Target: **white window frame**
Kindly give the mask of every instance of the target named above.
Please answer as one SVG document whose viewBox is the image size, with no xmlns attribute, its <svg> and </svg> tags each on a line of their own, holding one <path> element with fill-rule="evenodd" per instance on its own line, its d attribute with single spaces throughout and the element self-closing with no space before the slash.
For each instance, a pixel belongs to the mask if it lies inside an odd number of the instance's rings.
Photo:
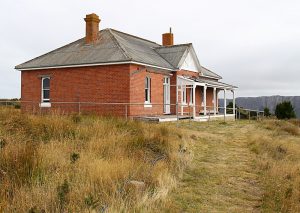
<svg viewBox="0 0 300 213">
<path fill-rule="evenodd" d="M 46 99 L 45 97 L 44 99 L 44 91 L 47 90 L 49 91 L 49 97 L 50 95 L 50 77 L 42 77 L 41 79 L 42 83 L 41 92 L 41 102 L 44 103 L 50 103 L 50 97 Z M 43 86 L 44 82 L 45 79 L 49 79 L 49 87 L 48 89 L 44 89 L 44 84 Z"/>
<path fill-rule="evenodd" d="M 145 98 L 145 102 L 143 103 L 145 103 L 144 107 L 152 107 L 151 102 L 151 78 L 150 76 L 146 76 L 145 79 L 145 83 L 144 81 L 145 85 L 144 92 L 145 97 L 143 98 Z"/>
</svg>

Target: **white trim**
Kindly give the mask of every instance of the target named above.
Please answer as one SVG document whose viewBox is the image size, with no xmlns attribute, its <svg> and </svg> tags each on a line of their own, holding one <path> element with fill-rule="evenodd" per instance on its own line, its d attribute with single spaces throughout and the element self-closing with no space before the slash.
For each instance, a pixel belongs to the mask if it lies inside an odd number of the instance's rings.
<svg viewBox="0 0 300 213">
<path fill-rule="evenodd" d="M 193 88 L 193 118 L 197 117 L 196 116 L 196 98 L 195 100 L 196 94 L 196 85 L 194 82 L 193 86 L 192 90 Z"/>
<path fill-rule="evenodd" d="M 40 107 L 44 107 L 47 108 L 51 107 L 51 103 L 49 102 L 43 102 L 39 104 Z"/>
<path fill-rule="evenodd" d="M 213 79 L 217 80 L 221 80 L 223 78 L 221 77 L 217 78 L 219 77 L 214 77 L 207 75 L 203 74 L 200 76 Z"/>
<path fill-rule="evenodd" d="M 186 50 L 181 59 L 178 65 L 178 66 L 181 70 L 183 66 L 185 61 L 189 54 L 190 55 L 191 55 L 193 59 L 193 60 L 195 63 L 197 68 L 198 69 L 193 72 L 200 72 L 202 67 L 195 51 L 192 44 L 190 44 L 190 45 Z M 194 71 L 192 70 L 187 70 L 190 71 Z"/>
<path fill-rule="evenodd" d="M 147 102 L 144 103 L 144 108 L 152 108 L 152 104 Z"/>
<path fill-rule="evenodd" d="M 187 105 L 187 90 L 186 85 L 182 85 L 182 105 Z"/>
<path fill-rule="evenodd" d="M 51 69 L 62 68 L 66 68 L 81 67 L 98 66 L 112 65 L 127 64 L 135 64 L 140 65 L 147 66 L 155 68 L 167 70 L 171 71 L 175 71 L 177 70 L 162 67 L 154 65 L 152 65 L 144 63 L 132 61 L 125 61 L 123 62 L 116 62 L 98 63 L 90 64 L 72 65 L 65 65 L 51 66 L 47 67 L 31 68 L 23 68 L 19 69 L 15 68 L 15 69 L 20 71 L 33 70 Z"/>
<path fill-rule="evenodd" d="M 193 88 L 194 87 L 190 88 L 190 92 L 189 105 L 193 105 L 194 101 L 193 103 L 193 99 L 194 93 Z"/>
<path fill-rule="evenodd" d="M 192 71 L 197 73 L 201 71 L 201 66 L 198 60 L 195 52 L 189 49 L 188 48 L 186 55 L 184 56 L 184 60 L 183 60 L 181 65 L 179 66 L 180 70 L 185 70 Z"/>
<path fill-rule="evenodd" d="M 213 91 L 213 102 L 214 112 L 214 116 L 216 116 L 217 104 L 217 96 L 216 89 L 214 86 Z"/>
<path fill-rule="evenodd" d="M 171 78 L 168 76 L 164 76 L 163 79 L 163 96 L 164 108 L 163 106 L 164 110 L 164 114 L 168 114 L 172 113 L 170 111 L 170 82 Z"/>
</svg>

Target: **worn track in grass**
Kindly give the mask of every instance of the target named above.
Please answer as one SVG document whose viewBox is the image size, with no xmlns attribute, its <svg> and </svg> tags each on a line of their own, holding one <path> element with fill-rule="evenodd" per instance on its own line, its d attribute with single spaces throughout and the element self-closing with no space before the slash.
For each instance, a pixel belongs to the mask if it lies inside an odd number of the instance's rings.
<svg viewBox="0 0 300 213">
<path fill-rule="evenodd" d="M 192 135 L 193 141 L 192 147 L 193 157 L 193 162 L 185 172 L 177 188 L 171 193 L 166 205 L 164 211 L 169 212 L 260 212 L 260 208 L 262 195 L 262 190 L 260 186 L 259 179 L 254 163 L 254 155 L 247 146 L 247 137 L 255 131 L 255 127 L 254 123 L 242 122 L 233 122 L 225 124 L 221 124 L 218 122 L 211 122 L 210 124 L 206 123 L 180 124 Z"/>
</svg>

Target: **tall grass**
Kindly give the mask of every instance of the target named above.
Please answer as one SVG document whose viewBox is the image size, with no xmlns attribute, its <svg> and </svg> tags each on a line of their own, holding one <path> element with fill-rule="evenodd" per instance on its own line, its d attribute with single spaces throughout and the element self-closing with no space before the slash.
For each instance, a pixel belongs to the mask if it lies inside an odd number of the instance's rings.
<svg viewBox="0 0 300 213">
<path fill-rule="evenodd" d="M 102 118 L 90 116 L 64 116 L 54 115 L 39 116 L 22 114 L 15 109 L 0 109 L 0 212 L 98 212 L 145 211 L 152 212 L 158 202 L 162 202 L 169 190 L 176 186 L 176 181 L 189 159 L 189 155 L 181 150 L 185 145 L 187 137 L 178 129 L 160 124 L 149 124 L 131 121 L 126 121 L 112 117 L 108 118 Z"/>
<path fill-rule="evenodd" d="M 258 170 L 260 171 L 262 179 L 262 185 L 264 186 L 263 207 L 263 212 L 300 212 L 300 134 L 299 121 L 294 120 L 290 121 L 266 120 L 259 125 L 259 129 L 249 137 L 249 145 L 252 151 L 256 153 L 257 155 Z"/>
</svg>

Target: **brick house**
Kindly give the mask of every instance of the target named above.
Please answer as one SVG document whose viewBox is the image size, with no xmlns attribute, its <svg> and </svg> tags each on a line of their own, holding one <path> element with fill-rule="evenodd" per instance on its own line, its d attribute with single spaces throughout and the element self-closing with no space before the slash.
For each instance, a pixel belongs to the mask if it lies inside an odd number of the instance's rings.
<svg viewBox="0 0 300 213">
<path fill-rule="evenodd" d="M 190 114 L 195 118 L 201 115 L 205 116 L 209 113 L 215 116 L 219 114 L 218 105 L 218 92 L 223 91 L 232 91 L 234 96 L 235 86 L 220 82 L 221 76 L 201 66 L 194 49 L 192 43 L 174 45 L 172 32 L 162 34 L 162 45 L 148 40 L 112 29 L 99 30 L 100 18 L 95 14 L 90 14 L 84 19 L 86 23 L 86 36 L 78 40 L 26 62 L 16 66 L 17 70 L 21 71 L 21 107 L 22 111 L 39 110 L 60 110 L 67 113 L 78 112 L 95 112 L 101 114 L 107 114 L 132 116 L 173 115 L 177 113 L 181 115 Z"/>
</svg>

